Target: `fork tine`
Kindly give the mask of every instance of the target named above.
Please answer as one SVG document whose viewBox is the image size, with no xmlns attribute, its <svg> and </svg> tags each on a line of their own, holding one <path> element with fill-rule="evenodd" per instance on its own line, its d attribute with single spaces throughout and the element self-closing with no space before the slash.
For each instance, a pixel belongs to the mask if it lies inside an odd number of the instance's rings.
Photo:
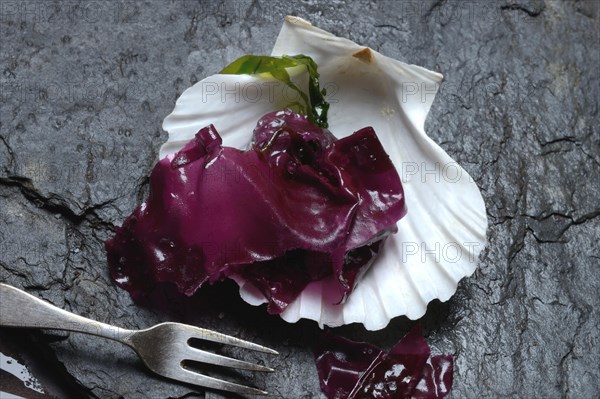
<svg viewBox="0 0 600 399">
<path fill-rule="evenodd" d="M 196 327 L 187 326 L 190 334 L 190 338 L 196 338 L 201 340 L 205 340 L 218 343 L 240 347 L 246 349 L 258 351 L 269 354 L 278 355 L 279 353 L 273 349 L 247 341 L 214 331 Z"/>
<path fill-rule="evenodd" d="M 197 373 L 193 371 L 181 367 L 177 370 L 173 370 L 169 377 L 181 381 L 199 386 L 241 394 L 260 395 L 268 395 L 268 392 L 255 388 L 222 380 L 212 377 Z"/>
<path fill-rule="evenodd" d="M 209 364 L 246 370 L 272 372 L 275 370 L 265 366 L 220 355 L 195 348 L 189 346 L 184 354 L 184 359 Z"/>
</svg>

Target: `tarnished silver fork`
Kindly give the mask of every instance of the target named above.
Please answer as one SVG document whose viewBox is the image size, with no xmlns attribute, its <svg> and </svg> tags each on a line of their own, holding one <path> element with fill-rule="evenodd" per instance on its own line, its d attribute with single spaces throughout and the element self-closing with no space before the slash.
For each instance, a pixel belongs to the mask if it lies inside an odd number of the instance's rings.
<svg viewBox="0 0 600 399">
<path fill-rule="evenodd" d="M 186 360 L 225 367 L 256 371 L 274 371 L 268 367 L 220 355 L 195 348 L 189 345 L 191 338 L 239 347 L 277 355 L 276 351 L 254 343 L 216 332 L 183 324 L 169 322 L 159 324 L 144 330 L 128 330 L 85 318 L 56 307 L 42 300 L 12 286 L 0 282 L 0 326 L 66 330 L 99 336 L 120 342 L 129 346 L 136 352 L 147 367 L 154 372 L 168 378 L 203 387 L 242 394 L 267 395 L 265 391 L 201 374 L 185 367 Z"/>
</svg>

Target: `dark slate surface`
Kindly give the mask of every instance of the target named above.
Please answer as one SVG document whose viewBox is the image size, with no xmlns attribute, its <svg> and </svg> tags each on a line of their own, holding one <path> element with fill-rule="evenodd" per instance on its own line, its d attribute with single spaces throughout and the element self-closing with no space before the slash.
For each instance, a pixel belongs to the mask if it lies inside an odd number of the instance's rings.
<svg viewBox="0 0 600 399">
<path fill-rule="evenodd" d="M 208 290 L 192 302 L 173 311 L 153 311 L 134 305 L 125 291 L 115 288 L 108 278 L 103 243 L 143 197 L 148 175 L 166 135 L 160 125 L 183 90 L 242 54 L 269 52 L 285 14 L 300 15 L 318 26 L 402 60 L 439 71 L 446 76 L 427 122 L 427 132 L 468 170 L 480 186 L 489 211 L 489 246 L 475 275 L 461 282 L 457 294 L 447 303 L 432 303 L 422 323 L 435 352 L 456 355 L 454 398 L 590 398 L 599 396 L 599 321 L 600 161 L 598 121 L 599 75 L 599 14 L 597 1 L 537 2 L 402 2 L 320 3 L 315 1 L 208 3 L 193 1 L 104 2 L 30 1 L 1 3 L 0 220 L 0 280 L 18 286 L 67 310 L 125 327 L 138 328 L 169 319 L 194 323 L 275 347 L 282 355 L 276 359 L 247 353 L 241 356 L 275 365 L 277 373 L 253 381 L 282 398 L 321 398 L 310 349 L 320 330 L 311 322 L 289 325 L 241 302 L 231 285 Z M 27 336 L 47 351 L 36 351 L 51 368 L 65 368 L 80 390 L 76 397 L 113 398 L 223 398 L 220 393 L 190 394 L 193 389 L 151 377 L 126 348 L 100 339 L 74 334 Z M 381 332 L 366 332 L 356 325 L 339 329 L 340 334 L 390 347 L 413 323 L 401 317 Z"/>
</svg>

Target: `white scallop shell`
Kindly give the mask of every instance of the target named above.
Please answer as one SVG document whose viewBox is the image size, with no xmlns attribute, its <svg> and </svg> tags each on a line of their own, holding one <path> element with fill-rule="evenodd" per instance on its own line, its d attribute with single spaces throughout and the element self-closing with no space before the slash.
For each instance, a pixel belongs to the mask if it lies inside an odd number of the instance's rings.
<svg viewBox="0 0 600 399">
<path fill-rule="evenodd" d="M 330 281 L 312 282 L 280 316 L 288 322 L 295 322 L 302 318 L 314 320 L 321 326 L 338 326 L 351 323 L 362 323 L 369 331 L 384 328 L 392 318 L 403 315 L 415 320 L 424 314 L 428 303 L 437 298 L 445 302 L 455 293 L 459 280 L 472 274 L 476 268 L 479 254 L 486 245 L 487 218 L 483 199 L 473 179 L 442 149 L 425 134 L 424 123 L 442 78 L 440 74 L 386 57 L 377 52 L 326 32 L 297 17 L 287 17 L 271 54 L 303 54 L 311 56 L 318 65 L 321 84 L 329 89 L 328 100 L 331 104 L 329 115 L 330 130 L 340 138 L 368 125 L 374 128 L 401 176 L 409 212 L 398 224 L 398 233 L 388 239 L 379 257 L 344 304 L 334 305 L 335 299 L 328 297 Z M 244 95 L 245 88 L 265 84 L 264 77 L 233 75 L 213 75 L 185 91 L 178 100 L 174 111 L 164 121 L 163 128 L 169 132 L 169 140 L 161 149 L 160 158 L 176 151 L 202 127 L 213 123 L 223 137 L 225 145 L 243 148 L 248 142 L 256 121 L 265 113 L 279 109 L 289 95 L 276 81 L 269 82 L 274 89 L 259 96 Z M 257 305 L 265 302 L 265 298 L 252 286 L 239 279 L 241 297 L 249 303 Z"/>
</svg>

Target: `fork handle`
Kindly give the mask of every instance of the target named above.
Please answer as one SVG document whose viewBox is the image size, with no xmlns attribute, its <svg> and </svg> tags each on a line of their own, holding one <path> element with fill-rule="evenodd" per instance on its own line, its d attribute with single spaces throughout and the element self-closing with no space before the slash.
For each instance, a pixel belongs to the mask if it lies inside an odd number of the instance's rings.
<svg viewBox="0 0 600 399">
<path fill-rule="evenodd" d="M 127 340 L 135 331 L 120 328 L 79 316 L 54 306 L 49 303 L 12 286 L 0 282 L 0 326 L 34 328 L 54 329 L 78 332 L 99 336 L 128 344 Z"/>
</svg>

